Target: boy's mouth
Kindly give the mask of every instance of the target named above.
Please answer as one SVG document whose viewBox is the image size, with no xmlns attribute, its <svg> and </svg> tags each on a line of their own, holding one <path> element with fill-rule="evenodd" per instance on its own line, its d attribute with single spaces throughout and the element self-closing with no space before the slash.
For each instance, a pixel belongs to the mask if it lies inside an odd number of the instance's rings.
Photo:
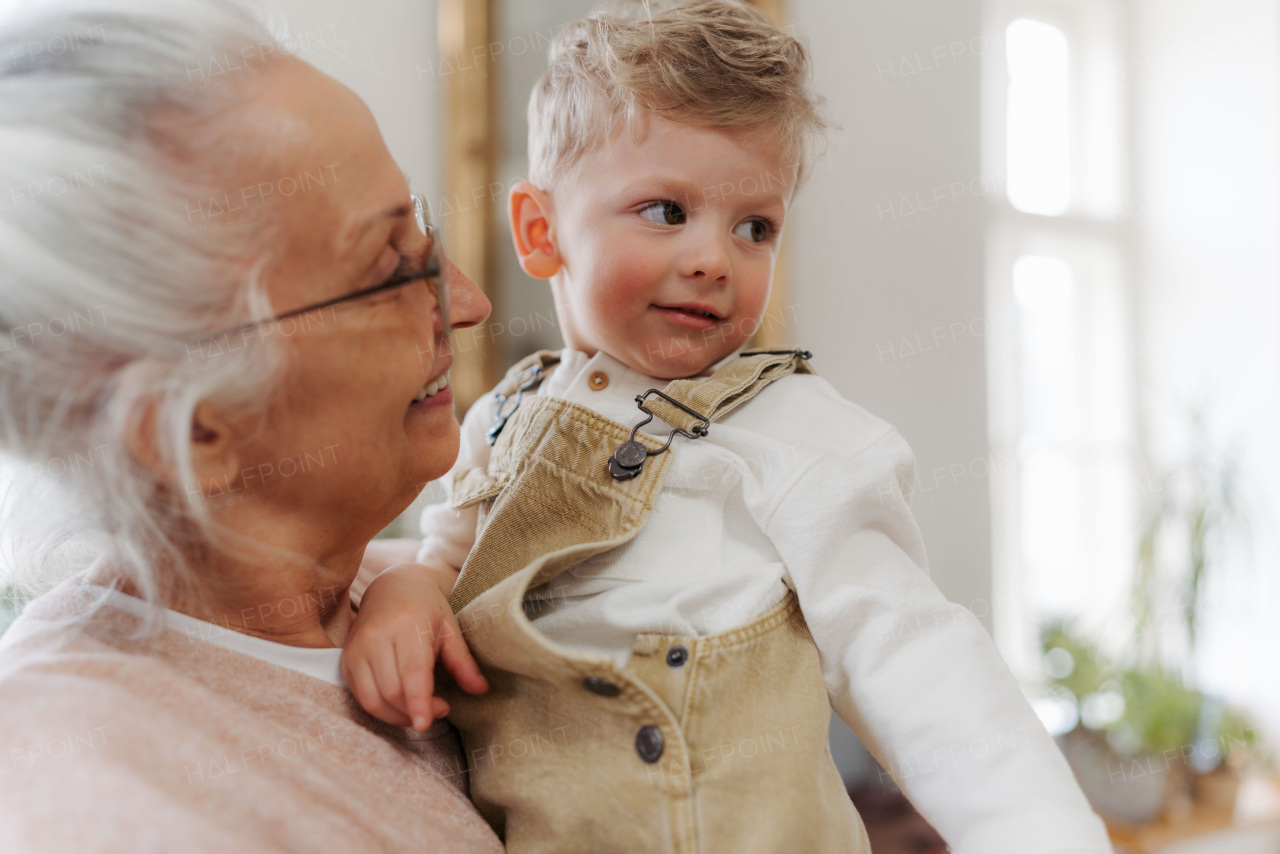
<svg viewBox="0 0 1280 854">
<path fill-rule="evenodd" d="M 700 304 L 684 304 L 671 306 L 657 305 L 652 306 L 666 321 L 674 325 L 701 331 L 709 330 L 721 322 L 724 318 L 708 306 Z"/>
<path fill-rule="evenodd" d="M 717 321 L 724 318 L 708 307 L 696 304 L 686 304 L 669 306 L 655 305 L 655 307 L 665 312 L 678 312 L 697 317 L 707 318 L 713 321 Z"/>
</svg>

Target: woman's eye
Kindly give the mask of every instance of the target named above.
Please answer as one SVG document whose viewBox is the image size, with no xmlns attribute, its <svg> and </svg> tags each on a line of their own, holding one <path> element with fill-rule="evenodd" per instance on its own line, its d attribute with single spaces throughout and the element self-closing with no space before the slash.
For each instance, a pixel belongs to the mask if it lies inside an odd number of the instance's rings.
<svg viewBox="0 0 1280 854">
<path fill-rule="evenodd" d="M 402 262 L 399 254 L 391 245 L 384 247 L 370 273 L 366 287 L 382 283 L 395 275 Z"/>
<path fill-rule="evenodd" d="M 761 220 L 749 220 L 741 223 L 734 229 L 734 234 L 753 243 L 761 243 L 767 240 L 773 231 L 770 224 Z"/>
<path fill-rule="evenodd" d="M 686 215 L 682 206 L 678 202 L 667 200 L 662 201 L 655 201 L 647 204 L 638 211 L 639 215 L 652 222 L 665 225 L 677 225 L 684 224 L 686 220 Z"/>
</svg>

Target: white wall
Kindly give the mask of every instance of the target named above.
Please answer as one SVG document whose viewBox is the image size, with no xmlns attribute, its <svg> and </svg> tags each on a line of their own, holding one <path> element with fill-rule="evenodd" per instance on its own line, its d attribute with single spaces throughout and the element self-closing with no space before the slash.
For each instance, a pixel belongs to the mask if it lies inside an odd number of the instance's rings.
<svg viewBox="0 0 1280 854">
<path fill-rule="evenodd" d="M 273 5 L 288 23 L 298 55 L 340 80 L 364 99 L 373 112 L 394 158 L 409 178 L 412 191 L 426 193 L 429 199 L 439 198 L 441 186 L 439 114 L 440 90 L 449 83 L 449 74 L 442 74 L 436 39 L 436 0 L 380 0 L 372 3 L 354 4 L 348 0 L 274 0 Z"/>
<path fill-rule="evenodd" d="M 843 127 L 842 142 L 803 190 L 787 232 L 798 327 L 793 340 L 815 351 L 815 366 L 846 396 L 896 425 L 916 451 L 919 481 L 914 506 L 928 547 L 934 579 L 950 599 L 970 607 L 990 626 L 991 565 L 985 353 L 984 246 L 985 184 L 981 167 L 980 70 L 991 45 L 983 37 L 981 0 L 896 0 L 892 3 L 792 0 L 794 20 L 811 45 L 817 68 L 817 84 Z"/>
<path fill-rule="evenodd" d="M 985 351 L 984 179 L 982 169 L 980 91 L 989 42 L 983 38 L 981 0 L 896 0 L 892 3 L 791 0 L 792 19 L 812 50 L 819 88 L 842 127 L 838 143 L 801 191 L 786 233 L 790 265 L 792 341 L 815 351 L 815 367 L 847 397 L 897 426 L 917 454 L 917 489 L 913 504 L 930 556 L 932 577 L 947 597 L 968 607 L 992 628 L 992 579 Z M 832 718 L 832 750 L 844 776 L 875 786 L 879 781 L 870 759 L 839 719 Z"/>
</svg>

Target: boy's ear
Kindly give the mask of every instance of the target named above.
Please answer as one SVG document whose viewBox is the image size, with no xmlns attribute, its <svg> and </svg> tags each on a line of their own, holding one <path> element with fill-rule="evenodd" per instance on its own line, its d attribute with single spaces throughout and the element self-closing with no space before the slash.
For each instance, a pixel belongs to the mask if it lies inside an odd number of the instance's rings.
<svg viewBox="0 0 1280 854">
<path fill-rule="evenodd" d="M 541 189 L 526 181 L 519 181 L 512 188 L 509 199 L 509 210 L 513 241 L 521 266 L 528 275 L 539 279 L 549 279 L 561 269 L 562 261 L 555 240 L 549 196 Z"/>
</svg>

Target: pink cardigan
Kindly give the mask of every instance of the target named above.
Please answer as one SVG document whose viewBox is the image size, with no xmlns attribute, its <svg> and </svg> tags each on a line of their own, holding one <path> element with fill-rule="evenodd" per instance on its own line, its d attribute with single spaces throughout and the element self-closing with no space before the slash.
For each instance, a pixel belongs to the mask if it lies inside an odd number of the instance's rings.
<svg viewBox="0 0 1280 854">
<path fill-rule="evenodd" d="M 0 641 L 0 851 L 15 854 L 30 852 L 307 852 L 500 852 L 503 846 L 466 797 L 465 768 L 456 733 L 443 721 L 424 734 L 382 724 L 362 712 L 344 688 L 169 630 L 143 641 L 126 637 L 138 619 L 108 606 L 85 618 L 85 589 L 70 582 L 31 604 Z"/>
</svg>

